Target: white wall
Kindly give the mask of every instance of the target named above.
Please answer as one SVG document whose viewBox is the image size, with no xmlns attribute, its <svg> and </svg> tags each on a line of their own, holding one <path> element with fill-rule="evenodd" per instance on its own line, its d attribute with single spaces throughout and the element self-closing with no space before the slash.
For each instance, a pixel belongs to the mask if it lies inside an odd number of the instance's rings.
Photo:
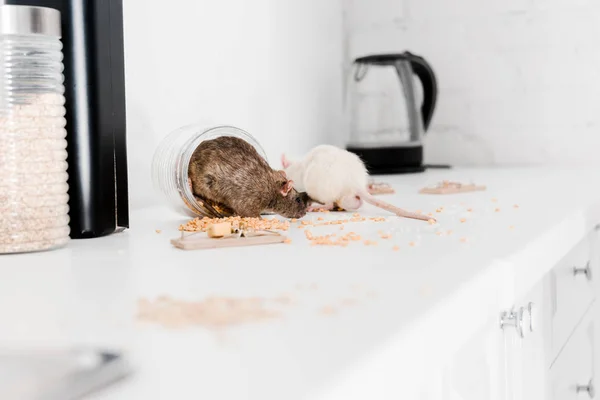
<svg viewBox="0 0 600 400">
<path fill-rule="evenodd" d="M 271 164 L 279 166 L 279 153 L 295 149 L 301 153 L 321 142 L 335 141 L 341 125 L 342 55 L 342 17 L 341 0 L 313 0 L 297 1 L 275 0 L 170 0 L 167 7 L 165 2 L 142 0 L 126 0 L 124 6 L 127 106 L 131 206 L 135 208 L 161 201 L 153 194 L 150 179 L 150 163 L 155 148 L 162 138 L 178 127 L 203 120 L 234 125 L 246 130 L 256 137 L 266 151 Z"/>
<path fill-rule="evenodd" d="M 427 162 L 449 162 L 455 164 L 560 164 L 599 163 L 600 137 L 600 3 L 596 0 L 509 0 L 499 1 L 471 0 L 344 0 L 346 41 L 345 56 L 347 60 L 368 53 L 410 50 L 431 62 L 438 76 L 440 87 L 439 102 L 427 140 L 426 156 Z"/>
</svg>

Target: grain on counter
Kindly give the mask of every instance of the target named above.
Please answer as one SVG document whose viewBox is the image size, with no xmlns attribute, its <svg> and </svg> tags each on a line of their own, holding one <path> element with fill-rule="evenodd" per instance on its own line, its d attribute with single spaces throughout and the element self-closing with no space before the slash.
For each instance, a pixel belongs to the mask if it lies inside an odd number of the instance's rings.
<svg viewBox="0 0 600 400">
<path fill-rule="evenodd" d="M 206 217 L 200 218 L 196 218 L 180 226 L 178 230 L 188 232 L 206 232 L 211 225 L 229 222 L 233 230 L 242 228 L 246 229 L 259 230 L 288 231 L 290 227 L 290 222 L 286 220 L 280 220 L 276 218 L 271 219 L 238 217 L 213 218 Z"/>
</svg>

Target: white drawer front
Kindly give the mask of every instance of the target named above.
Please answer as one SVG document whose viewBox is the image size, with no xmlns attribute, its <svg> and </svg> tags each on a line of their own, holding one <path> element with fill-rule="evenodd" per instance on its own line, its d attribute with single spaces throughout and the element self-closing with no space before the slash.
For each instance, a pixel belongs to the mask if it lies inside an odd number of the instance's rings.
<svg viewBox="0 0 600 400">
<path fill-rule="evenodd" d="M 562 350 L 551 368 L 551 382 L 553 397 L 554 400 L 579 400 L 592 398 L 586 390 L 590 382 L 594 387 L 594 391 L 597 391 L 595 386 L 598 382 L 593 381 L 594 375 L 595 334 L 596 324 L 594 320 L 595 316 L 595 311 L 592 307 L 584 319 L 568 342 Z M 596 399 L 599 394 L 593 393 Z"/>
<path fill-rule="evenodd" d="M 598 267 L 597 261 L 593 256 L 592 250 L 596 233 L 592 232 L 569 253 L 550 273 L 551 288 L 552 294 L 551 298 L 552 332 L 552 360 L 556 357 L 562 348 L 589 306 L 595 298 L 594 287 L 594 280 L 598 279 L 597 273 Z"/>
</svg>

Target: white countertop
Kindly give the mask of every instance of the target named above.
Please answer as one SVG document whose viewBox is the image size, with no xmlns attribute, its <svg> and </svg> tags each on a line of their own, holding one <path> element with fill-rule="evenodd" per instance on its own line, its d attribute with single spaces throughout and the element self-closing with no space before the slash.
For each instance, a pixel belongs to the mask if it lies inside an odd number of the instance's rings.
<svg viewBox="0 0 600 400">
<path fill-rule="evenodd" d="M 360 241 L 345 247 L 311 247 L 302 229 L 290 228 L 291 244 L 186 252 L 172 248 L 168 239 L 178 236 L 177 226 L 186 220 L 160 207 L 132 212 L 131 230 L 104 238 L 71 242 L 66 249 L 29 255 L 0 256 L 0 346 L 61 346 L 76 343 L 126 348 L 137 371 L 131 378 L 91 397 L 97 400 L 162 399 L 238 399 L 261 400 L 392 398 L 397 393 L 411 393 L 431 365 L 456 351 L 474 330 L 497 316 L 498 307 L 508 307 L 516 296 L 521 296 L 600 221 L 600 185 L 595 184 L 599 170 L 533 169 L 473 169 L 435 170 L 422 174 L 387 177 L 378 180 L 392 183 L 398 193 L 384 198 L 403 208 L 428 212 L 444 207 L 443 212 L 435 214 L 440 226 L 395 217 L 366 206 L 360 215 L 388 217 L 386 222 L 347 223 L 344 230 L 358 232 L 364 239 L 377 240 L 377 246 L 366 246 Z M 236 327 L 219 336 L 199 327 L 174 330 L 135 322 L 136 300 L 162 295 L 184 300 L 201 300 L 209 296 L 291 296 L 294 304 L 281 307 L 283 318 Z M 487 191 L 455 195 L 417 195 L 418 188 L 446 179 L 487 185 Z M 314 234 L 337 232 L 338 225 L 310 228 Z M 304 218 L 341 219 L 340 213 L 318 214 Z M 325 315 L 319 311 L 330 304 L 338 308 L 336 315 Z M 391 239 L 379 239 L 379 230 L 393 234 Z M 437 236 L 436 230 L 453 231 L 451 235 Z M 343 299 L 354 299 L 357 304 L 344 306 Z M 316 290 L 298 289 L 315 284 Z"/>
</svg>

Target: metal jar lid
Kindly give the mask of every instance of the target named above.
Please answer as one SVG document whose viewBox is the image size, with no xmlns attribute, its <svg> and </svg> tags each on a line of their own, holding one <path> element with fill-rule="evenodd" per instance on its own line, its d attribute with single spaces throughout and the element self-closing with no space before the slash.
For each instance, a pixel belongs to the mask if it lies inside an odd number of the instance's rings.
<svg viewBox="0 0 600 400">
<path fill-rule="evenodd" d="M 22 35 L 37 34 L 50 36 L 61 37 L 61 16 L 59 11 L 55 9 L 44 7 L 13 5 L 0 5 L 0 34 L 7 34 Z"/>
</svg>

